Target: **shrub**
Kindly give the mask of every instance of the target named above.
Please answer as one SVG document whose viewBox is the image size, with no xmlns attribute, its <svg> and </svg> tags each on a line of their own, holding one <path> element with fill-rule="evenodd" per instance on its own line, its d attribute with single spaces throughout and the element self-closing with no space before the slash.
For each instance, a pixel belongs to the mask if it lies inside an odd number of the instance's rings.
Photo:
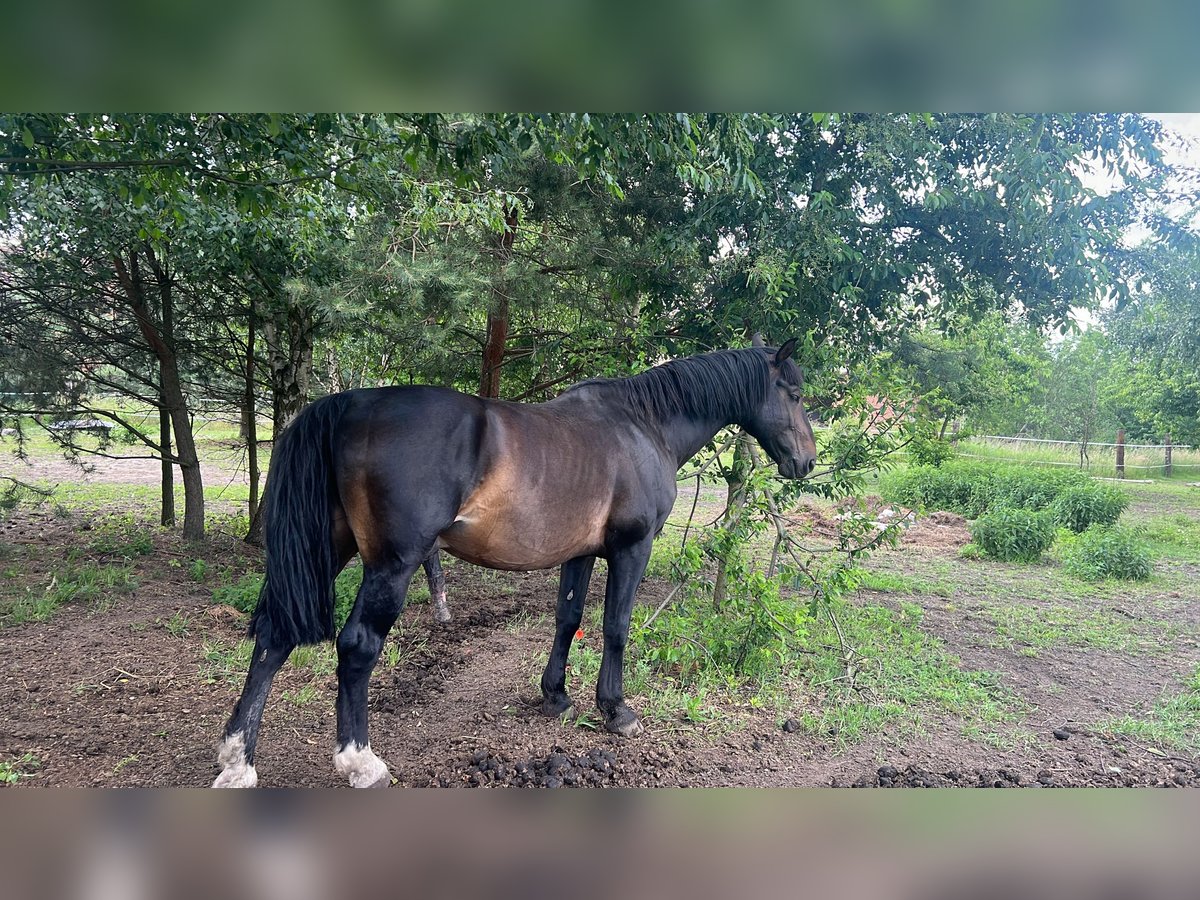
<svg viewBox="0 0 1200 900">
<path fill-rule="evenodd" d="M 881 482 L 881 491 L 885 499 L 912 507 L 921 506 L 927 508 L 953 511 L 965 514 L 972 503 L 972 494 L 976 483 L 974 466 L 957 463 L 948 463 L 939 467 L 931 466 L 912 466 L 904 470 L 888 474 Z"/>
<path fill-rule="evenodd" d="M 1103 525 L 1093 525 L 1065 546 L 1063 554 L 1064 567 L 1070 574 L 1085 580 L 1100 580 L 1106 578 L 1114 578 L 1132 580 L 1144 580 L 1150 576 L 1152 569 L 1152 562 L 1149 550 L 1141 538 L 1130 529 Z"/>
<path fill-rule="evenodd" d="M 1038 560 L 1054 541 L 1055 525 L 1052 515 L 1044 511 L 1037 512 L 1015 507 L 1001 505 L 993 508 L 979 517 L 970 527 L 973 540 L 987 556 L 997 560 L 1015 562 L 1033 562 Z"/>
<path fill-rule="evenodd" d="M 954 446 L 948 441 L 937 436 L 932 430 L 919 432 L 910 442 L 908 448 L 909 455 L 913 462 L 919 465 L 938 467 L 953 458 L 956 453 Z"/>
<path fill-rule="evenodd" d="M 1124 493 L 1114 486 L 1099 484 L 1080 472 L 1069 469 L 1046 469 L 958 460 L 950 460 L 939 466 L 919 465 L 888 475 L 881 481 L 881 492 L 885 499 L 907 505 L 956 512 L 973 519 L 998 506 L 1034 511 L 1052 509 L 1056 520 L 1078 532 L 1095 523 L 1108 524 L 1114 523 L 1128 503 Z"/>
<path fill-rule="evenodd" d="M 252 614 L 257 606 L 265 576 L 261 573 L 248 573 L 240 578 L 236 583 L 220 586 L 213 590 L 213 603 L 227 605 L 247 614 Z M 362 566 L 349 566 L 339 574 L 334 584 L 334 611 L 335 629 L 340 629 L 347 619 L 355 601 L 363 576 Z"/>
<path fill-rule="evenodd" d="M 1054 512 L 1059 523 L 1080 534 L 1093 525 L 1114 525 L 1129 502 L 1125 493 L 1114 486 L 1090 482 L 1085 484 L 1071 486 L 1058 495 L 1054 503 Z"/>
</svg>

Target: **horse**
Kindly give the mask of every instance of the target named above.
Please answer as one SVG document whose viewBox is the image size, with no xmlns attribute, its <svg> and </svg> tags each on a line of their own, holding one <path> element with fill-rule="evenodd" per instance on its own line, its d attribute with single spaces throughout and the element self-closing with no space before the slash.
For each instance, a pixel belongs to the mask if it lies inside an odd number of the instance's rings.
<svg viewBox="0 0 1200 900">
<path fill-rule="evenodd" d="M 452 616 L 448 606 L 444 574 L 436 547 L 423 562 L 423 567 L 427 578 L 432 608 L 432 616 L 435 622 L 442 624 L 447 624 L 451 621 Z"/>
<path fill-rule="evenodd" d="M 784 478 L 801 479 L 813 471 L 817 446 L 801 399 L 802 375 L 792 357 L 796 340 L 773 348 L 755 345 L 672 360 L 629 378 L 589 378 L 547 402 L 525 404 L 477 397 L 434 386 L 379 387 L 332 394 L 309 405 L 281 435 L 273 455 L 265 500 L 266 578 L 248 630 L 255 644 L 245 686 L 219 742 L 217 787 L 255 787 L 255 749 L 260 722 L 274 675 L 296 646 L 335 639 L 333 581 L 356 552 L 365 572 L 351 613 L 336 638 L 338 689 L 334 768 L 355 787 L 388 786 L 391 772 L 371 748 L 368 732 L 368 682 L 387 635 L 402 610 L 411 577 L 439 548 L 475 565 L 523 572 L 561 566 L 552 649 L 541 680 L 541 713 L 557 718 L 574 706 L 565 689 L 565 664 L 582 614 L 595 559 L 602 556 L 609 563 L 603 614 L 603 654 L 595 697 L 606 730 L 627 738 L 642 733 L 640 719 L 624 700 L 623 665 L 633 602 L 656 538 L 675 503 L 677 471 L 725 426 L 739 425 L 757 440 Z"/>
</svg>

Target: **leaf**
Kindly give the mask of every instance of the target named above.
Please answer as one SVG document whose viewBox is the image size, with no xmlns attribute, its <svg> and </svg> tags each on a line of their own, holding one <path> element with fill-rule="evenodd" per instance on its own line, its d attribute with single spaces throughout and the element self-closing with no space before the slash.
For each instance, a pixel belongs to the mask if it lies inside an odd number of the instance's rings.
<svg viewBox="0 0 1200 900">
<path fill-rule="evenodd" d="M 25 127 L 23 130 L 23 142 L 27 148 L 34 149 L 36 142 L 33 134 L 29 127 Z"/>
</svg>

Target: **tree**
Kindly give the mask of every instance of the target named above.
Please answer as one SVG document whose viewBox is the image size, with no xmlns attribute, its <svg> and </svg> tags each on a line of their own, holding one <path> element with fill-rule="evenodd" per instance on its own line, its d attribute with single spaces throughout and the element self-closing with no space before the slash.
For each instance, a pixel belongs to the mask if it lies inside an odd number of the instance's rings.
<svg viewBox="0 0 1200 900">
<path fill-rule="evenodd" d="M 1142 288 L 1125 307 L 1112 310 L 1102 321 L 1114 345 L 1111 376 L 1107 379 L 1107 396 L 1132 438 L 1157 441 L 1169 433 L 1176 442 L 1200 445 L 1200 255 L 1190 241 L 1174 244 L 1157 243 L 1143 247 L 1146 278 Z"/>
</svg>

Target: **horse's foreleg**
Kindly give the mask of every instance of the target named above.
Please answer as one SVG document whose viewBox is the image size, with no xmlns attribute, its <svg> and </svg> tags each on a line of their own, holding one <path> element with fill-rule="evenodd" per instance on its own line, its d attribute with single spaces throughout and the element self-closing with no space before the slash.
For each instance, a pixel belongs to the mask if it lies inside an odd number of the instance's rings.
<svg viewBox="0 0 1200 900">
<path fill-rule="evenodd" d="M 337 746 L 334 762 L 337 771 L 347 777 L 352 787 L 387 787 L 390 783 L 390 774 L 385 763 L 374 754 L 369 744 L 367 703 L 369 679 L 390 629 L 403 608 L 408 584 L 419 563 L 397 564 L 387 566 L 366 566 L 362 583 L 352 611 L 337 640 L 338 657 Z"/>
<path fill-rule="evenodd" d="M 433 614 L 435 621 L 445 624 L 451 621 L 451 615 L 447 602 L 445 578 L 436 548 L 425 560 L 423 564 L 429 585 L 430 595 L 433 606 Z"/>
<path fill-rule="evenodd" d="M 625 703 L 623 692 L 623 659 L 628 636 L 632 606 L 636 590 L 640 583 L 650 556 L 652 537 L 647 537 L 641 541 L 610 553 L 604 612 L 604 650 L 599 674 L 596 697 L 608 731 L 629 737 L 639 734 L 643 728 L 637 716 Z"/>
<path fill-rule="evenodd" d="M 292 646 L 268 650 L 256 643 L 250 667 L 242 694 L 225 729 L 224 736 L 218 750 L 218 759 L 223 769 L 212 786 L 218 788 L 256 787 L 257 774 L 253 764 L 259 727 L 274 675 L 291 654 Z"/>
<path fill-rule="evenodd" d="M 556 613 L 556 630 L 552 650 L 541 681 L 543 699 L 541 710 L 545 715 L 558 717 L 571 708 L 572 702 L 565 689 L 565 667 L 572 641 L 581 622 L 585 600 L 595 560 L 593 555 L 570 560 L 561 567 Z"/>
</svg>

